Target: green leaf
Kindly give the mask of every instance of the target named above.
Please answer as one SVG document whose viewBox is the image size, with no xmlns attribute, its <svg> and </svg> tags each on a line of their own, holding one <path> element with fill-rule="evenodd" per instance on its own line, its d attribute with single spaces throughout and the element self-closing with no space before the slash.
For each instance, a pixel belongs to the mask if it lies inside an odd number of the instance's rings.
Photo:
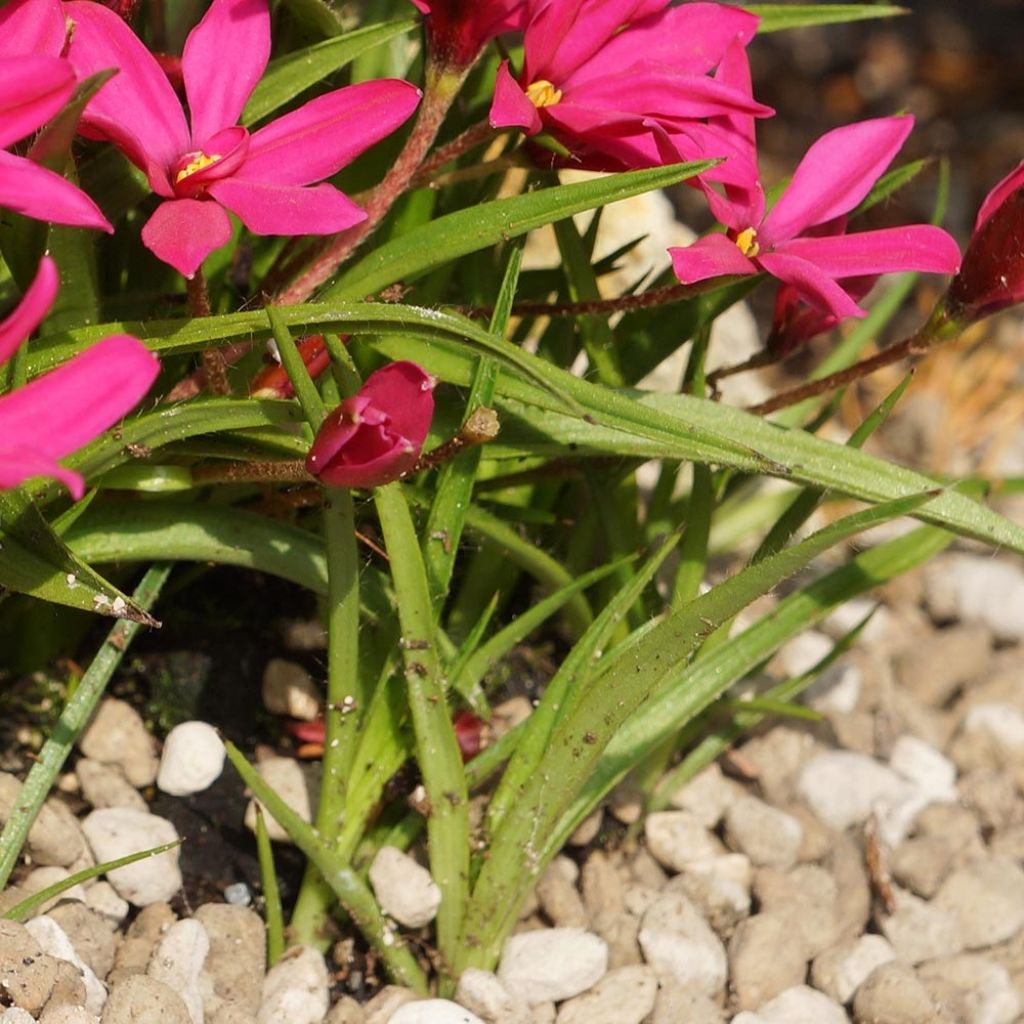
<svg viewBox="0 0 1024 1024">
<path fill-rule="evenodd" d="M 155 625 L 155 620 L 116 587 L 107 581 L 71 551 L 23 491 L 15 489 L 0 494 L 0 587 L 66 606 L 109 616 Z"/>
<path fill-rule="evenodd" d="M 611 203 L 679 183 L 714 166 L 715 161 L 675 164 L 660 168 L 615 174 L 590 181 L 553 187 L 522 195 L 496 200 L 445 215 L 388 242 L 373 251 L 324 291 L 321 298 L 326 301 L 363 298 L 401 280 L 407 281 L 457 258 L 520 235 L 538 227 Z"/>
<path fill-rule="evenodd" d="M 826 4 L 744 4 L 744 8 L 761 19 L 758 32 L 765 33 L 807 26 L 844 23 L 854 21 L 899 16 L 910 13 L 905 7 L 889 4 L 857 4 L 830 3 Z"/>
<path fill-rule="evenodd" d="M 340 18 L 331 5 L 324 0 L 285 0 L 283 6 L 287 7 L 295 17 L 296 21 L 322 36 L 327 37 L 339 36 L 344 30 L 344 26 Z"/>
<path fill-rule="evenodd" d="M 878 180 L 864 199 L 848 216 L 854 218 L 887 199 L 899 190 L 909 184 L 927 167 L 932 163 L 931 159 L 925 158 L 901 166 L 889 171 Z"/>
<path fill-rule="evenodd" d="M 343 68 L 365 52 L 415 28 L 416 19 L 406 19 L 387 23 L 369 26 L 341 35 L 337 35 L 308 47 L 293 51 L 271 61 L 242 112 L 241 123 L 249 126 L 277 110 L 311 86 Z"/>
</svg>

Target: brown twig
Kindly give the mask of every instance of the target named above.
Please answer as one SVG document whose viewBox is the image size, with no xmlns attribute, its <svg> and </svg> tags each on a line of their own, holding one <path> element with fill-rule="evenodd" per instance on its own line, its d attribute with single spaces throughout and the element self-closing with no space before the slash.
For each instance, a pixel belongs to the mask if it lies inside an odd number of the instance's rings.
<svg viewBox="0 0 1024 1024">
<path fill-rule="evenodd" d="M 410 187 L 416 188 L 429 185 L 437 172 L 447 164 L 491 139 L 497 131 L 484 119 L 469 127 L 447 143 L 436 148 L 432 154 L 422 162 L 410 181 Z"/>
<path fill-rule="evenodd" d="M 935 336 L 929 331 L 923 330 L 881 351 L 842 370 L 817 380 L 788 389 L 761 403 L 747 407 L 746 411 L 763 416 L 806 400 L 846 386 L 882 368 L 905 358 L 927 352 L 935 342 Z"/>
</svg>

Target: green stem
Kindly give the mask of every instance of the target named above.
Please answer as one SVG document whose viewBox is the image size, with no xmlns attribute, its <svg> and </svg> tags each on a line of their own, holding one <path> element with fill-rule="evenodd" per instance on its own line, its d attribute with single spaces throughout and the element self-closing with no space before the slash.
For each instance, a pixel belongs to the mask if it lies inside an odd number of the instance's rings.
<svg viewBox="0 0 1024 1024">
<path fill-rule="evenodd" d="M 112 629 L 67 703 L 59 719 L 28 774 L 0 837 L 0 888 L 6 885 L 31 827 L 75 741 L 91 716 L 110 679 L 139 630 L 140 623 L 120 619 Z M 148 569 L 133 592 L 133 602 L 146 611 L 152 608 L 171 570 L 168 564 L 157 564 Z"/>
</svg>

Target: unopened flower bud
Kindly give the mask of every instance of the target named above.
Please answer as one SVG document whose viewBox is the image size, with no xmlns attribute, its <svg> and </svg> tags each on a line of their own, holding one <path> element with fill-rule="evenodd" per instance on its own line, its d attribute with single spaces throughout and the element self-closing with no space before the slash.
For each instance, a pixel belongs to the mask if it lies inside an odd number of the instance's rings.
<svg viewBox="0 0 1024 1024">
<path fill-rule="evenodd" d="M 307 470 L 327 485 L 346 487 L 369 487 L 382 485 L 400 478 L 415 466 L 431 423 L 434 407 L 432 392 L 436 382 L 414 362 L 400 361 L 388 365 L 371 375 L 357 394 L 347 399 L 325 419 L 312 445 L 306 463 Z"/>
<path fill-rule="evenodd" d="M 286 399 L 294 397 L 294 388 L 285 368 L 279 363 L 274 363 L 259 372 L 250 383 L 250 393 L 253 398 Z M 316 379 L 330 364 L 330 357 L 323 335 L 316 335 L 300 338 L 296 343 L 297 349 L 312 379 Z"/>
<path fill-rule="evenodd" d="M 486 44 L 495 36 L 521 27 L 525 14 L 525 0 L 410 0 L 426 16 L 426 34 L 433 55 L 442 64 L 460 68 L 467 68 L 474 63 Z"/>
<path fill-rule="evenodd" d="M 976 321 L 1024 301 L 1024 161 L 991 190 L 982 206 L 959 272 L 952 281 L 944 303 L 947 316 L 962 323 Z"/>
</svg>

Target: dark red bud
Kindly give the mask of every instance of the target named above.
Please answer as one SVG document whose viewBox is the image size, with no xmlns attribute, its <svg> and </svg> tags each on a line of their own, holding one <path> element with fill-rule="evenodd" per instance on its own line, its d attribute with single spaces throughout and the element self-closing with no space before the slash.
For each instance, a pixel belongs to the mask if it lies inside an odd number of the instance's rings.
<svg viewBox="0 0 1024 1024">
<path fill-rule="evenodd" d="M 960 270 L 951 283 L 945 302 L 945 309 L 950 318 L 963 322 L 972 322 L 1024 301 L 1024 162 L 993 189 L 982 208 L 982 214 L 989 214 L 984 220 L 980 217 L 964 257 Z"/>
<path fill-rule="evenodd" d="M 453 726 L 464 764 L 478 754 L 484 745 L 483 739 L 485 726 L 481 719 L 471 712 L 463 710 L 454 715 Z"/>
<path fill-rule="evenodd" d="M 442 64 L 465 69 L 473 64 L 487 43 L 498 35 L 521 28 L 525 18 L 526 0 L 410 0 L 426 17 L 426 34 L 433 56 Z"/>
<path fill-rule="evenodd" d="M 435 382 L 420 366 L 408 361 L 399 361 L 388 365 L 371 375 L 357 394 L 347 399 L 325 419 L 311 447 L 306 463 L 306 470 L 327 485 L 345 487 L 373 487 L 396 480 L 412 470 L 418 459 L 433 416 L 434 404 L 432 392 Z"/>
<path fill-rule="evenodd" d="M 290 378 L 282 365 L 274 363 L 259 372 L 250 383 L 250 393 L 253 397 L 286 399 L 293 397 L 294 391 Z M 323 335 L 301 337 L 295 346 L 314 381 L 330 364 L 330 358 Z"/>
</svg>

